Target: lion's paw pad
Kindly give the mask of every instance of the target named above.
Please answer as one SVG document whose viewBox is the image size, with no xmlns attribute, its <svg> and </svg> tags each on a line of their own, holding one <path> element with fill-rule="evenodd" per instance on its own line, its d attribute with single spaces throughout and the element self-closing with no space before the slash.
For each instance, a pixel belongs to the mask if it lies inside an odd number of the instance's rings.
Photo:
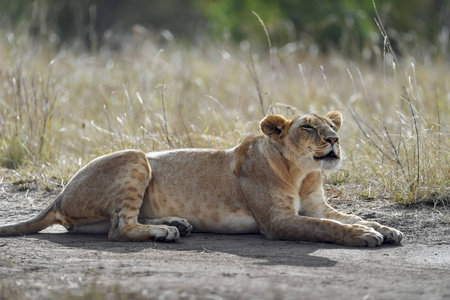
<svg viewBox="0 0 450 300">
<path fill-rule="evenodd" d="M 166 224 L 164 225 L 171 226 L 172 226 L 177 228 L 181 236 L 188 236 L 190 235 L 193 228 L 193 227 L 187 220 L 179 218 L 177 218 L 164 223 Z"/>
</svg>

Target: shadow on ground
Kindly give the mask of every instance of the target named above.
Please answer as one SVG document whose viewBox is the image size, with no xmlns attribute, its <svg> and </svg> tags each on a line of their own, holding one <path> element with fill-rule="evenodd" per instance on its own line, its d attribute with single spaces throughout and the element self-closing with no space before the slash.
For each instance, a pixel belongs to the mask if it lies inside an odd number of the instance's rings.
<svg viewBox="0 0 450 300">
<path fill-rule="evenodd" d="M 137 253 L 152 249 L 160 251 L 173 251 L 188 252 L 193 251 L 210 253 L 215 252 L 225 253 L 256 260 L 255 264 L 260 265 L 284 265 L 310 267 L 332 267 L 336 265 L 337 261 L 324 257 L 313 255 L 318 249 L 339 250 L 345 249 L 347 250 L 356 249 L 343 246 L 321 243 L 316 243 L 266 240 L 262 234 L 229 235 L 215 234 L 194 233 L 190 236 L 181 238 L 178 242 L 172 243 L 164 243 L 151 241 L 134 243 L 126 242 L 110 242 L 105 234 L 82 234 L 60 233 L 40 233 L 38 234 L 28 235 L 27 239 L 43 240 L 57 244 L 63 247 L 78 248 L 103 252 L 123 254 L 124 253 Z M 401 247 L 401 245 L 383 245 L 382 247 L 374 248 L 364 248 L 365 251 L 377 251 L 384 248 Z"/>
</svg>

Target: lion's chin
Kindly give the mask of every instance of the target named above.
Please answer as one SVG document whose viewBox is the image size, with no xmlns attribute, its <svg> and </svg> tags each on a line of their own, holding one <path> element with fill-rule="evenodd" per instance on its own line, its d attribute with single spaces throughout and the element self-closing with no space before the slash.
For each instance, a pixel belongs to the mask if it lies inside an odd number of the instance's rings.
<svg viewBox="0 0 450 300">
<path fill-rule="evenodd" d="M 326 171 L 330 171 L 335 169 L 339 167 L 340 163 L 340 159 L 339 158 L 336 158 L 332 159 L 324 159 L 319 161 L 320 165 L 320 169 Z"/>
<path fill-rule="evenodd" d="M 319 164 L 319 168 L 325 171 L 333 170 L 337 168 L 340 164 L 340 158 L 333 152 L 335 151 L 330 151 L 329 153 L 324 156 L 318 157 L 314 157 L 314 160 L 318 162 Z"/>
</svg>

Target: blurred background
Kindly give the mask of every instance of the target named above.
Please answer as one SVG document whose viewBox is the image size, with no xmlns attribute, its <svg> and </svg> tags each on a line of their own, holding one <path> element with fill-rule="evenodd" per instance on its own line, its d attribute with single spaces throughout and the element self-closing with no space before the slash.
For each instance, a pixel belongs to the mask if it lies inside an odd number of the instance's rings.
<svg viewBox="0 0 450 300">
<path fill-rule="evenodd" d="M 132 0 L 128 1 L 114 0 L 81 0 L 77 1 L 61 0 L 3 0 L 0 4 L 0 26 L 11 29 L 24 27 L 37 39 L 55 44 L 59 46 L 76 43 L 80 43 L 89 48 L 101 47 L 106 45 L 120 47 L 115 38 L 119 34 L 139 33 L 139 30 L 148 30 L 154 35 L 161 34 L 163 39 L 175 39 L 189 43 L 197 43 L 205 38 L 221 41 L 240 42 L 248 39 L 254 46 L 261 46 L 256 42 L 264 42 L 264 33 L 251 11 L 256 12 L 264 22 L 271 37 L 271 42 L 278 47 L 297 41 L 310 45 L 318 46 L 321 51 L 338 51 L 345 54 L 359 57 L 364 49 L 368 50 L 375 44 L 380 42 L 379 30 L 374 20 L 375 12 L 372 0 L 344 0 L 340 1 L 324 0 L 319 3 L 307 0 L 270 0 L 264 1 L 242 0 L 170 0 L 160 1 Z M 450 2 L 445 0 L 379 0 L 377 4 L 378 11 L 391 40 L 401 42 L 402 46 L 408 48 L 420 43 L 430 45 L 428 50 L 432 53 L 448 53 L 448 40 L 450 24 Z"/>
<path fill-rule="evenodd" d="M 232 148 L 249 135 L 260 132 L 259 122 L 267 113 L 278 113 L 290 117 L 296 114 L 312 112 L 324 114 L 331 110 L 340 110 L 346 118 L 340 134 L 344 156 L 341 170 L 325 175 L 330 198 L 350 190 L 348 197 L 370 199 L 383 197 L 408 204 L 417 202 L 450 203 L 450 77 L 449 70 L 450 0 L 377 0 L 375 10 L 373 0 L 264 0 L 127 0 L 1 0 L 0 5 L 0 166 L 9 169 L 19 182 L 36 182 L 50 189 L 63 186 L 77 170 L 96 156 L 123 149 L 134 148 L 148 151 L 187 147 Z M 351 189 L 340 188 L 344 185 L 354 185 Z"/>
</svg>

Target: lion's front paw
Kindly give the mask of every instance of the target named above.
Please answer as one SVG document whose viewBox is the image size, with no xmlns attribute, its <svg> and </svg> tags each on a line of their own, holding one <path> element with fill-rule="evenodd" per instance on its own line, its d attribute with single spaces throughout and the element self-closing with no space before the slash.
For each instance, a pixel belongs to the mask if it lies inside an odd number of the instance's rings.
<svg viewBox="0 0 450 300">
<path fill-rule="evenodd" d="M 379 223 L 375 222 L 368 222 L 366 221 L 359 224 L 370 227 L 374 229 L 378 232 L 383 235 L 384 241 L 384 243 L 393 244 L 398 244 L 402 241 L 403 237 L 403 233 L 400 231 L 396 229 L 381 225 Z"/>
<path fill-rule="evenodd" d="M 163 242 L 173 242 L 177 241 L 180 237 L 180 234 L 177 228 L 173 226 L 169 226 L 161 225 L 151 231 L 153 235 L 152 239 Z"/>
<path fill-rule="evenodd" d="M 398 244 L 402 241 L 403 237 L 403 233 L 400 231 L 396 229 L 385 226 L 381 226 L 376 230 L 379 232 L 383 235 L 384 239 L 384 243 Z"/>
<path fill-rule="evenodd" d="M 360 225 L 351 225 L 350 230 L 344 243 L 345 244 L 350 246 L 369 247 L 373 247 L 380 246 L 384 241 L 383 235 L 376 231 L 372 228 Z"/>
</svg>

